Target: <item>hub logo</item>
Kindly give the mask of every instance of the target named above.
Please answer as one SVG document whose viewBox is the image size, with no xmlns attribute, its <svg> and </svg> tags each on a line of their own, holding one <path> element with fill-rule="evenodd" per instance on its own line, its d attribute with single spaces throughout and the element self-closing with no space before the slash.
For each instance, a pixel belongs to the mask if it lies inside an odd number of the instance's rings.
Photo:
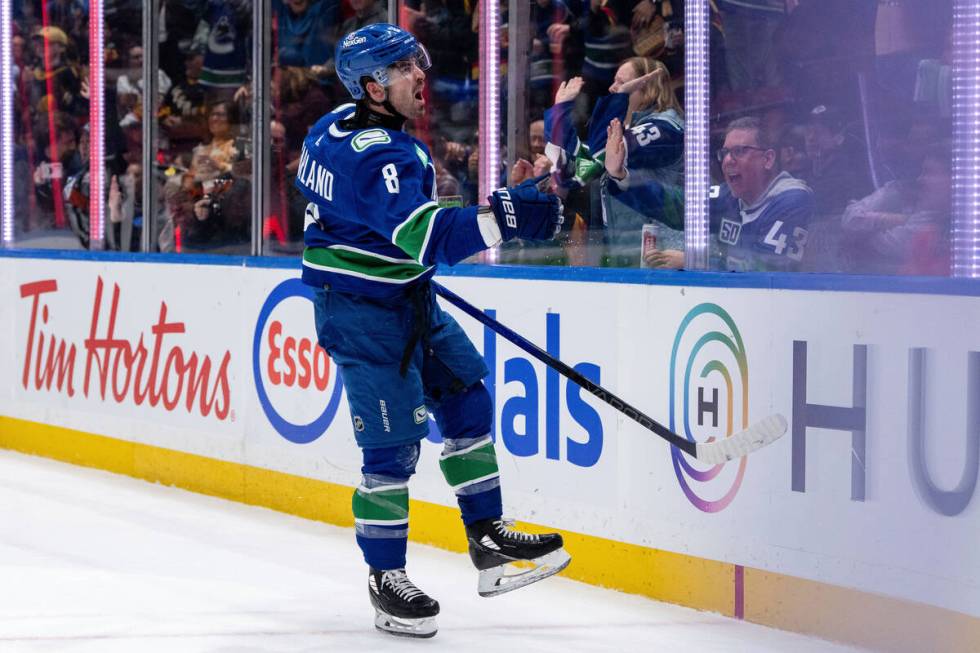
<svg viewBox="0 0 980 653">
<path fill-rule="evenodd" d="M 740 332 L 729 314 L 717 304 L 705 303 L 697 306 L 688 313 L 680 324 L 672 349 L 669 374 L 670 428 L 692 441 L 710 441 L 720 437 L 726 437 L 748 426 L 748 373 L 746 353 Z M 731 503 L 739 489 L 744 476 L 747 458 L 741 458 L 736 469 L 725 463 L 701 469 L 681 451 L 672 447 L 671 452 L 674 469 L 682 490 L 690 502 L 701 511 L 712 513 L 721 511 Z"/>
<path fill-rule="evenodd" d="M 260 404 L 271 425 L 287 440 L 299 444 L 311 443 L 325 432 L 336 415 L 342 393 L 343 385 L 336 367 L 327 354 L 314 340 L 312 312 L 313 290 L 299 279 L 288 279 L 274 288 L 260 310 L 253 339 L 253 376 Z"/>
</svg>

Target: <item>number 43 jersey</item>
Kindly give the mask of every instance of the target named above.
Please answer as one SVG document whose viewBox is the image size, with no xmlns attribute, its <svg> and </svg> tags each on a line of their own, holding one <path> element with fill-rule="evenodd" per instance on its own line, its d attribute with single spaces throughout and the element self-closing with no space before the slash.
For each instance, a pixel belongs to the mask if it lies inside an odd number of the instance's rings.
<svg viewBox="0 0 980 653">
<path fill-rule="evenodd" d="M 746 206 L 732 195 L 727 185 L 711 188 L 711 229 L 716 235 L 718 248 L 712 255 L 724 270 L 789 271 L 797 270 L 804 256 L 808 237 L 808 227 L 814 211 L 812 190 L 803 182 L 782 171 L 772 182 L 760 198 L 752 206 Z"/>
<path fill-rule="evenodd" d="M 436 263 L 454 264 L 494 243 L 484 240 L 477 218 L 478 207 L 440 208 L 436 202 L 435 169 L 427 146 L 405 132 L 374 126 L 361 129 L 344 128 L 356 108 L 348 103 L 327 114 L 312 127 L 304 142 L 295 184 L 310 203 L 306 207 L 304 229 L 303 282 L 313 286 L 380 298 L 393 297 L 432 276 Z"/>
</svg>

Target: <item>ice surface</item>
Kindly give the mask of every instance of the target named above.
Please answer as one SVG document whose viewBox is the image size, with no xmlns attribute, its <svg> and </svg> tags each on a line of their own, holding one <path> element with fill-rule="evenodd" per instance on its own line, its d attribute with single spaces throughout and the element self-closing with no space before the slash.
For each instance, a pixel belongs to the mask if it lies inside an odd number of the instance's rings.
<svg viewBox="0 0 980 653">
<path fill-rule="evenodd" d="M 350 530 L 98 471 L 0 450 L 0 651 L 231 653 L 341 651 L 399 652 L 424 646 L 427 651 L 559 652 L 578 651 L 791 651 L 798 653 L 855 649 L 558 578 L 489 600 L 476 594 L 477 575 L 466 556 L 410 543 L 408 573 L 419 586 L 441 602 L 440 631 L 433 640 L 411 641 L 376 632 L 367 595 L 366 570 Z M 445 527 L 462 528 L 457 521 Z"/>
</svg>

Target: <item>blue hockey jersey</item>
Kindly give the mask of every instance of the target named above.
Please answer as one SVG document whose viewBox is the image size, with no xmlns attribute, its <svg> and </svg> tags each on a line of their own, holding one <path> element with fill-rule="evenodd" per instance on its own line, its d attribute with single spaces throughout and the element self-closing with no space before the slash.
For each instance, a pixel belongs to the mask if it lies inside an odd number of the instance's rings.
<svg viewBox="0 0 980 653">
<path fill-rule="evenodd" d="M 481 232 L 476 206 L 463 208 L 440 208 L 436 202 L 435 169 L 427 146 L 405 132 L 378 127 L 350 130 L 344 129 L 340 122 L 354 116 L 354 104 L 344 104 L 322 118 L 312 127 L 304 142 L 295 184 L 308 200 L 304 229 L 303 281 L 310 285 L 377 297 L 391 297 L 433 275 L 435 263 L 454 264 L 492 245 Z"/>
<path fill-rule="evenodd" d="M 774 178 L 762 196 L 752 206 L 747 206 L 734 196 L 726 185 L 712 187 L 710 203 L 710 229 L 714 237 L 712 243 L 712 267 L 728 270 L 749 271 L 791 271 L 798 268 L 803 259 L 808 238 L 808 227 L 814 212 L 813 192 L 804 182 L 783 171 Z M 656 213 L 670 199 L 669 188 L 653 183 L 631 184 L 628 177 L 623 184 L 609 184 L 611 194 L 638 211 Z"/>
<path fill-rule="evenodd" d="M 622 92 L 600 97 L 590 117 L 587 140 L 583 142 L 578 138 L 573 122 L 574 100 L 556 104 L 545 112 L 545 132 L 549 145 L 550 156 L 561 170 L 572 163 L 571 175 L 575 183 L 582 185 L 602 174 L 608 127 L 613 118 L 625 121 L 630 97 Z M 655 180 L 663 184 L 683 184 L 684 121 L 673 109 L 662 112 L 648 110 L 632 113 L 629 127 L 624 130 L 629 168 L 635 172 L 640 170 L 655 176 Z"/>
<path fill-rule="evenodd" d="M 717 250 L 711 253 L 724 270 L 791 271 L 798 268 L 804 256 L 808 235 L 808 227 L 814 211 L 813 193 L 806 183 L 782 172 L 775 177 L 761 197 L 749 207 L 732 195 L 727 185 L 712 188 L 711 209 L 711 229 L 716 235 Z"/>
</svg>

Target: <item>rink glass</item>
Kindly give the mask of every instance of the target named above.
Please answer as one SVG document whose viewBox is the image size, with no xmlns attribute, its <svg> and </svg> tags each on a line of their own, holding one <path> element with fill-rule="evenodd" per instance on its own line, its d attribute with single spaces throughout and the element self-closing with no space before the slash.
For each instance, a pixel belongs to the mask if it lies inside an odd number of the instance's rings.
<svg viewBox="0 0 980 653">
<path fill-rule="evenodd" d="M 432 54 L 426 89 L 429 112 L 406 127 L 430 146 L 437 169 L 437 191 L 445 206 L 481 203 L 479 74 L 492 56 L 499 68 L 499 168 L 487 178 L 499 187 L 551 165 L 541 158 L 547 136 L 541 120 L 563 81 L 579 75 L 585 80 L 571 113 L 577 135 L 602 149 L 602 125 L 587 125 L 596 101 L 607 94 L 623 61 L 642 55 L 667 67 L 669 90 L 686 110 L 685 125 L 706 121 L 705 139 L 687 140 L 683 156 L 701 163 L 678 178 L 661 175 L 663 161 L 629 162 L 635 188 L 657 193 L 667 188 L 674 212 L 687 209 L 683 175 L 692 174 L 705 187 L 726 184 L 718 154 L 730 122 L 747 116 L 761 119 L 776 167 L 809 185 L 814 205 L 796 242 L 804 252 L 789 271 L 947 276 L 950 266 L 952 179 L 975 173 L 952 169 L 952 126 L 965 109 L 952 95 L 964 44 L 954 38 L 953 0 L 874 2 L 783 0 L 606 3 L 599 21 L 587 6 L 542 1 L 497 6 L 499 27 L 481 65 L 479 2 L 408 2 L 388 4 L 379 0 L 271 2 L 261 35 L 253 39 L 253 3 L 226 1 L 103 5 L 104 110 L 102 114 L 103 236 L 89 242 L 91 132 L 90 45 L 95 31 L 81 2 L 12 3 L 5 42 L 9 48 L 12 83 L 2 97 L 10 111 L 9 165 L 4 171 L 7 246 L 280 255 L 300 253 L 305 203 L 292 186 L 302 140 L 311 123 L 347 97 L 333 72 L 333 48 L 340 35 L 367 24 L 390 19 L 413 32 Z M 656 224 L 659 248 L 682 251 L 692 226 L 708 227 L 706 257 L 689 256 L 688 269 L 730 269 L 719 241 L 721 217 L 705 207 L 689 212 L 686 232 L 656 203 L 625 208 L 610 198 L 599 151 L 576 162 L 591 170 L 580 185 L 555 177 L 566 206 L 566 229 L 554 243 L 511 242 L 474 261 L 491 263 L 638 268 L 643 224 Z M 698 88 L 691 61 L 710 66 L 705 103 L 690 103 L 685 90 Z M 705 40 L 691 32 L 684 5 L 705 9 Z M 794 237 L 776 230 L 760 238 L 774 248 Z M 971 131 L 961 125 L 956 149 L 967 152 Z M 263 125 L 262 145 L 254 147 L 253 124 Z M 649 108 L 650 92 L 631 108 Z"/>
</svg>

